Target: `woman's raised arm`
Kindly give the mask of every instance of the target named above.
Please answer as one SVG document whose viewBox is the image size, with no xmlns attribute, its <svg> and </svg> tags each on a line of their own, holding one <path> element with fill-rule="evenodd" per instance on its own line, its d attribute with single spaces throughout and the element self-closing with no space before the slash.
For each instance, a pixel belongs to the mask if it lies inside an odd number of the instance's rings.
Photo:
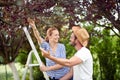
<svg viewBox="0 0 120 80">
<path fill-rule="evenodd" d="M 35 22 L 33 19 L 28 18 L 27 20 L 30 26 L 31 26 L 36 39 L 37 39 L 38 44 L 41 44 L 42 43 L 44 39 L 41 37 L 39 32 L 36 27 Z"/>
</svg>

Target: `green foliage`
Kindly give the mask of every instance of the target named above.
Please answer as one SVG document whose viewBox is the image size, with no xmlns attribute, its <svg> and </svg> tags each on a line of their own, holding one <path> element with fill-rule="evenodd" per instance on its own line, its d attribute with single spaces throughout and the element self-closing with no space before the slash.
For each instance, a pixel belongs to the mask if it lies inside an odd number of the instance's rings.
<svg viewBox="0 0 120 80">
<path fill-rule="evenodd" d="M 17 62 L 19 62 L 24 65 L 26 64 L 27 58 L 28 56 L 27 51 L 23 50 L 20 50 L 19 53 L 20 53 L 16 59 Z"/>
<path fill-rule="evenodd" d="M 70 42 L 69 38 L 70 40 L 71 31 L 67 29 L 65 29 L 60 33 L 62 34 L 61 37 L 60 42 L 64 44 L 66 48 L 66 57 L 68 58 L 72 57 L 75 53 L 76 51 L 74 47 L 70 45 L 69 41 Z M 66 32 L 66 30 L 67 30 L 67 31 Z M 64 32 L 65 32 L 65 33 L 64 34 Z"/>
<path fill-rule="evenodd" d="M 104 31 L 100 34 L 103 35 L 98 37 L 92 36 L 91 40 L 92 46 L 90 46 L 90 48 L 93 54 L 94 60 L 94 77 L 95 79 L 108 80 L 119 80 L 120 78 L 119 76 L 118 78 L 119 74 L 116 72 L 120 70 L 119 69 L 120 66 L 118 62 L 119 59 L 117 57 L 119 56 L 119 52 L 118 47 L 120 47 L 120 45 L 118 45 L 117 40 L 118 42 L 119 38 L 115 36 L 111 36 L 110 33 L 110 31 L 108 30 L 102 30 Z"/>
<path fill-rule="evenodd" d="M 2 56 L 0 56 L 0 63 L 3 63 L 4 60 Z"/>
<path fill-rule="evenodd" d="M 42 72 L 40 71 L 39 67 L 34 67 L 34 68 L 33 74 L 34 80 L 45 80 L 45 79 Z"/>
</svg>

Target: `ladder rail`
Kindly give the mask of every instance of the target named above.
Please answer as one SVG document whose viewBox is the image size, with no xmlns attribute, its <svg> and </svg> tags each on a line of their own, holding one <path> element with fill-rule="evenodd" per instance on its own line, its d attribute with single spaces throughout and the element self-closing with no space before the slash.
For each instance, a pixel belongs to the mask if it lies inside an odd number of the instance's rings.
<svg viewBox="0 0 120 80">
<path fill-rule="evenodd" d="M 24 74 L 23 72 L 22 80 L 25 80 L 26 74 L 28 70 L 30 61 L 31 59 L 31 57 L 33 50 L 31 50 L 28 55 L 27 61 L 25 67 Z"/>
<path fill-rule="evenodd" d="M 37 60 L 40 66 L 42 66 L 42 62 L 39 56 L 34 44 L 30 35 L 26 27 L 23 27 L 23 29 L 28 40 L 32 49 Z M 49 77 L 48 77 L 46 72 L 43 72 L 43 74 L 46 80 L 49 80 Z M 24 78 L 23 80 L 25 80 Z"/>
</svg>

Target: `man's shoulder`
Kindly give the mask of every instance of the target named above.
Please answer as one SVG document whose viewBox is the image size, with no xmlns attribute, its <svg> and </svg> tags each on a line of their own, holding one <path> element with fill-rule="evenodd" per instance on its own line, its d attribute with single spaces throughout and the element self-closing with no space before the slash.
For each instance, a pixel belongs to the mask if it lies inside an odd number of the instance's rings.
<svg viewBox="0 0 120 80">
<path fill-rule="evenodd" d="M 88 48 L 84 47 L 83 47 L 79 50 L 85 52 L 90 52 L 90 50 Z"/>
</svg>

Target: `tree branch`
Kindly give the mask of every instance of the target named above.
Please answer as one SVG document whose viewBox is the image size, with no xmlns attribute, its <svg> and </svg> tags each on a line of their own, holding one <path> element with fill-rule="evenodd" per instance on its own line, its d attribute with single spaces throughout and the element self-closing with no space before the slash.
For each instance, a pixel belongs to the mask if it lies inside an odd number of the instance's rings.
<svg viewBox="0 0 120 80">
<path fill-rule="evenodd" d="M 113 28 L 113 27 L 114 26 L 110 27 L 103 25 L 101 25 L 97 23 L 96 22 L 97 25 L 107 28 L 111 29 L 115 34 L 116 35 L 119 37 L 120 37 L 120 35 L 116 32 L 115 31 Z"/>
<path fill-rule="evenodd" d="M 1 2 L 0 0 L 0 7 L 9 6 L 16 4 L 13 2 L 5 3 L 7 2 Z"/>
</svg>

